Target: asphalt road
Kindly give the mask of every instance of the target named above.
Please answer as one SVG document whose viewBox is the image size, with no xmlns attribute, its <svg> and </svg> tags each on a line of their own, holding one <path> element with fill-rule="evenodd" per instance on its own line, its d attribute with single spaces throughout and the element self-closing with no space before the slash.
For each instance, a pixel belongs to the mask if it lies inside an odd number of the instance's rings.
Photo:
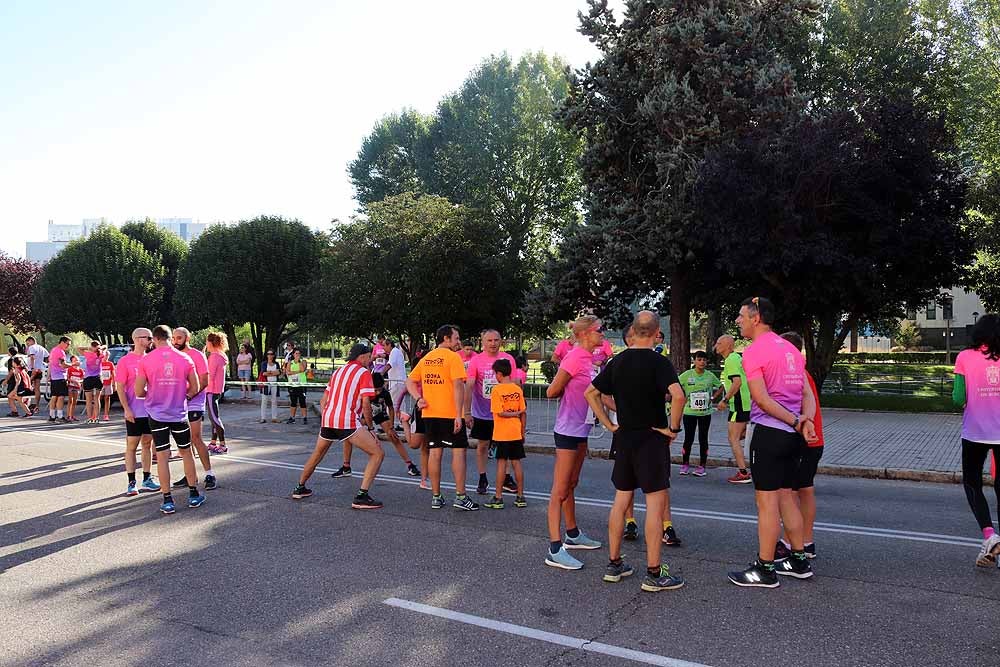
<svg viewBox="0 0 1000 667">
<path fill-rule="evenodd" d="M 538 454 L 526 460 L 529 508 L 471 513 L 429 508 L 429 493 L 418 489 L 391 448 L 373 494 L 385 503 L 385 509 L 364 513 L 348 507 L 360 479 L 332 480 L 327 473 L 341 464 L 337 446 L 311 484 L 317 495 L 301 502 L 288 498 L 319 425 L 232 426 L 229 455 L 213 459 L 220 484 L 202 508 L 160 516 L 158 495 L 125 498 L 120 424 L 68 427 L 6 420 L 0 427 L 0 665 L 513 665 L 762 665 L 1000 665 L 997 613 L 1000 596 L 1000 570 L 974 567 L 978 531 L 959 486 L 820 477 L 817 576 L 809 581 L 784 581 L 778 590 L 739 589 L 726 580 L 726 571 L 746 566 L 755 553 L 752 489 L 725 484 L 726 470 L 712 470 L 706 479 L 674 477 L 673 503 L 683 547 L 664 552 L 673 570 L 688 581 L 682 590 L 652 594 L 639 591 L 639 574 L 616 585 L 600 581 L 608 551 L 583 552 L 584 570 L 569 573 L 544 566 L 546 502 L 552 459 Z M 587 460 L 578 493 L 581 528 L 604 541 L 611 489 L 609 461 Z M 626 543 L 625 556 L 641 571 L 643 544 Z"/>
</svg>

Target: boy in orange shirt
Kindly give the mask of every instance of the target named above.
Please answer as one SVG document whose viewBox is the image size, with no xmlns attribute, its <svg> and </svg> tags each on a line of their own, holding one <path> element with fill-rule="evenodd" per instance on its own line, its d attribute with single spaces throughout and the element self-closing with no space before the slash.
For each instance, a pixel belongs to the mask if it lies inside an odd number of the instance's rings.
<svg viewBox="0 0 1000 667">
<path fill-rule="evenodd" d="M 498 383 L 491 393 L 491 409 L 494 419 L 492 447 L 495 447 L 497 464 L 497 480 L 506 479 L 508 460 L 513 468 L 518 493 L 514 503 L 516 507 L 522 508 L 527 506 L 524 495 L 524 478 L 521 460 L 525 457 L 524 442 L 526 423 L 526 405 L 522 388 L 511 379 L 512 368 L 508 359 L 499 359 L 491 365 Z M 497 483 L 494 496 L 485 506 L 492 509 L 503 509 L 502 484 Z"/>
</svg>

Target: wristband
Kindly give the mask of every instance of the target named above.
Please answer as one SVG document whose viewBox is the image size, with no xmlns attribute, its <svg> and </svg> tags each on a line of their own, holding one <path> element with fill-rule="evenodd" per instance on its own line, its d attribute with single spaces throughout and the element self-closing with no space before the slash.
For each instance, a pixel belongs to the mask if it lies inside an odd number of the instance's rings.
<svg viewBox="0 0 1000 667">
<path fill-rule="evenodd" d="M 669 426 L 668 425 L 668 429 L 671 433 L 678 434 L 682 432 L 681 428 L 674 429 L 673 427 Z"/>
</svg>

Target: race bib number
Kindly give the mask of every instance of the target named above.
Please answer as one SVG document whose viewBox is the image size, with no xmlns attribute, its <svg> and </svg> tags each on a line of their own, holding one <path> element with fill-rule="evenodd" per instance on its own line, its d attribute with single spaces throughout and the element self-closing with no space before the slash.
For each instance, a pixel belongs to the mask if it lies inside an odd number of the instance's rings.
<svg viewBox="0 0 1000 667">
<path fill-rule="evenodd" d="M 100 377 L 103 383 L 104 382 L 108 382 L 111 378 L 111 371 L 107 370 L 102 370 L 100 373 Z"/>
<path fill-rule="evenodd" d="M 710 408 L 710 396 L 709 392 L 702 391 L 700 392 L 693 392 L 690 396 L 689 405 L 692 410 L 706 410 Z"/>
<path fill-rule="evenodd" d="M 300 384 L 300 375 L 296 374 L 294 374 L 289 376 L 289 383 L 293 385 L 296 385 Z"/>
<path fill-rule="evenodd" d="M 487 377 L 483 379 L 482 390 L 482 394 L 483 398 L 489 399 L 491 397 L 493 389 L 498 383 L 494 377 Z"/>
</svg>

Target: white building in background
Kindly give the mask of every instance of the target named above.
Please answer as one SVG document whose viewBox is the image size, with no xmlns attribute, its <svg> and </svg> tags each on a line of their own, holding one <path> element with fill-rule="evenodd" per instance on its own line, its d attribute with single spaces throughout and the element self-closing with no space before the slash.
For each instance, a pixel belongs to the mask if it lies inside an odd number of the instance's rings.
<svg viewBox="0 0 1000 667">
<path fill-rule="evenodd" d="M 978 294 L 957 287 L 941 290 L 939 299 L 930 301 L 926 304 L 908 309 L 905 320 L 916 325 L 920 329 L 921 345 L 938 350 L 946 349 L 959 350 L 970 344 L 971 329 L 980 316 L 987 312 Z M 950 337 L 950 346 L 946 341 Z"/>
<path fill-rule="evenodd" d="M 79 224 L 55 224 L 52 220 L 48 220 L 48 239 L 43 242 L 26 242 L 25 258 L 31 261 L 45 263 L 60 252 L 71 241 L 87 237 L 102 224 L 112 224 L 110 220 L 103 218 L 86 218 Z M 211 225 L 208 223 L 195 222 L 190 218 L 160 218 L 155 221 L 158 227 L 174 234 L 189 244 L 198 237 Z"/>
</svg>

